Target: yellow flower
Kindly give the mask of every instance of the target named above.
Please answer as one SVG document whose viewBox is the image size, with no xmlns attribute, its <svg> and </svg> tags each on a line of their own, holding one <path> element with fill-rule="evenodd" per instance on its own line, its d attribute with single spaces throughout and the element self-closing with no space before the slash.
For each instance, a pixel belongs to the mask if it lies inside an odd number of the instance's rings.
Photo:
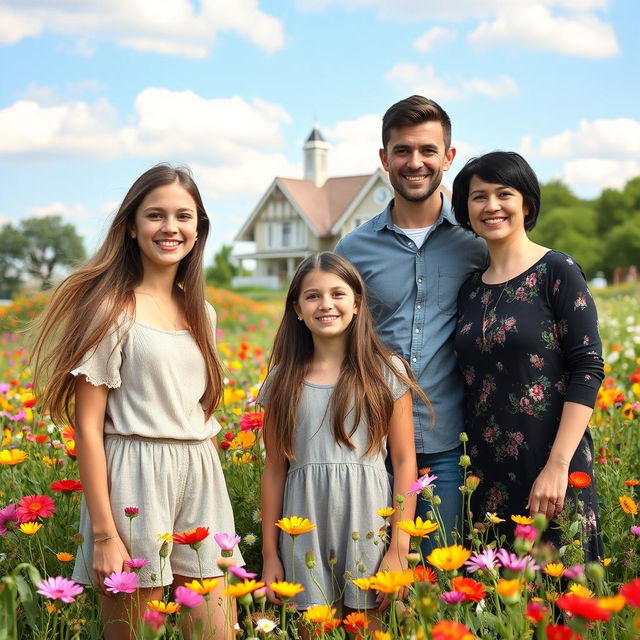
<svg viewBox="0 0 640 640">
<path fill-rule="evenodd" d="M 353 580 L 352 579 L 353 584 L 360 589 L 364 591 L 369 590 L 372 586 L 372 578 L 358 578 Z"/>
<path fill-rule="evenodd" d="M 214 579 L 203 579 L 202 581 L 194 580 L 184 585 L 189 590 L 202 595 L 205 595 L 213 592 L 219 581 L 220 580 Z"/>
<path fill-rule="evenodd" d="M 246 595 L 260 588 L 265 586 L 265 582 L 259 582 L 253 579 L 249 580 L 246 579 L 242 582 L 228 585 L 228 587 L 224 590 L 224 594 L 233 597 L 238 598 Z"/>
<path fill-rule="evenodd" d="M 566 567 L 561 563 L 548 563 L 543 570 L 546 574 L 552 577 L 560 577 L 563 573 Z"/>
<path fill-rule="evenodd" d="M 249 464 L 252 460 L 252 454 L 249 452 L 245 452 L 241 454 L 237 451 L 233 453 L 231 460 L 234 464 L 239 465 L 244 465 Z"/>
<path fill-rule="evenodd" d="M 305 620 L 312 623 L 321 624 L 332 620 L 337 609 L 324 605 L 317 605 L 311 607 L 304 612 L 303 616 Z"/>
<path fill-rule="evenodd" d="M 160 541 L 165 542 L 173 542 L 173 537 L 172 533 L 166 532 L 167 533 L 160 534 L 156 534 L 156 538 Z"/>
<path fill-rule="evenodd" d="M 42 457 L 43 463 L 47 466 L 53 466 L 62 465 L 63 461 L 58 458 L 52 458 L 48 456 L 44 456 Z"/>
<path fill-rule="evenodd" d="M 289 599 L 300 593 L 304 590 L 303 586 L 297 583 L 291 583 L 283 581 L 281 582 L 272 582 L 269 586 L 279 597 L 285 599 Z"/>
<path fill-rule="evenodd" d="M 178 612 L 180 609 L 180 605 L 174 602 L 170 601 L 165 603 L 165 602 L 158 600 L 147 601 L 147 607 L 153 610 L 163 614 L 172 614 Z"/>
<path fill-rule="evenodd" d="M 252 431 L 241 431 L 236 435 L 230 443 L 230 449 L 248 449 L 254 446 L 256 441 L 256 434 Z"/>
<path fill-rule="evenodd" d="M 516 515 L 511 515 L 511 520 L 516 523 L 519 524 L 525 525 L 529 525 L 533 523 L 533 518 L 528 516 Z"/>
<path fill-rule="evenodd" d="M 601 562 L 605 568 L 609 566 L 611 563 L 612 559 L 610 558 L 603 558 Z"/>
<path fill-rule="evenodd" d="M 296 516 L 292 516 L 287 518 L 283 518 L 275 523 L 280 529 L 292 536 L 303 534 L 315 529 L 315 525 L 306 518 Z"/>
<path fill-rule="evenodd" d="M 586 598 L 591 598 L 595 595 L 591 590 L 580 584 L 574 583 L 569 586 L 569 591 L 571 594 Z"/>
<path fill-rule="evenodd" d="M 505 520 L 497 516 L 497 513 L 493 512 L 488 512 L 487 511 L 486 516 L 487 521 L 493 524 L 498 524 L 504 522 L 505 522 Z"/>
<path fill-rule="evenodd" d="M 461 567 L 464 563 L 471 556 L 471 551 L 465 548 L 461 545 L 454 545 L 435 549 L 427 556 L 427 561 L 434 566 L 442 570 L 449 571 L 456 570 Z"/>
<path fill-rule="evenodd" d="M 522 590 L 522 582 L 518 579 L 502 579 L 497 582 L 496 589 L 500 596 L 507 598 L 514 595 L 518 593 Z"/>
<path fill-rule="evenodd" d="M 618 497 L 621 508 L 624 512 L 628 514 L 634 515 L 638 515 L 638 506 L 634 499 L 630 496 L 626 495 L 622 495 Z"/>
<path fill-rule="evenodd" d="M 8 445 L 11 441 L 12 437 L 12 433 L 10 429 L 4 426 L 3 430 L 2 445 L 3 447 Z"/>
<path fill-rule="evenodd" d="M 33 535 L 39 531 L 42 527 L 42 524 L 37 522 L 26 522 L 19 524 L 19 528 L 21 532 L 27 535 Z"/>
<path fill-rule="evenodd" d="M 376 511 L 377 515 L 385 519 L 389 518 L 394 512 L 395 514 L 395 509 L 392 507 L 384 507 L 386 508 L 381 508 Z"/>
<path fill-rule="evenodd" d="M 557 601 L 560 596 L 561 595 L 554 591 L 550 591 L 545 593 L 548 602 L 554 603 Z"/>
<path fill-rule="evenodd" d="M 375 630 L 373 634 L 374 638 L 374 640 L 392 640 L 392 638 L 391 633 L 382 631 L 380 630 Z"/>
<path fill-rule="evenodd" d="M 49 614 L 55 613 L 58 609 L 54 602 L 46 602 L 45 605 L 46 609 Z"/>
<path fill-rule="evenodd" d="M 70 553 L 66 552 L 57 552 L 56 554 L 56 558 L 61 562 L 69 562 L 74 559 L 74 555 Z"/>
<path fill-rule="evenodd" d="M 412 537 L 425 537 L 436 530 L 438 529 L 438 524 L 430 521 L 430 520 L 423 521 L 421 517 L 417 517 L 415 521 L 411 520 L 398 521 L 396 527 L 405 532 Z"/>
<path fill-rule="evenodd" d="M 616 613 L 620 612 L 624 607 L 626 603 L 625 597 L 619 594 L 614 596 L 608 597 L 602 597 L 597 600 L 599 606 L 604 609 L 611 612 Z"/>
<path fill-rule="evenodd" d="M 25 461 L 28 457 L 28 455 L 25 451 L 18 449 L 13 449 L 9 450 L 5 449 L 0 451 L 0 465 L 14 466 Z"/>
<path fill-rule="evenodd" d="M 396 593 L 401 589 L 413 583 L 414 579 L 413 573 L 410 569 L 406 571 L 378 571 L 371 579 L 371 588 L 387 594 L 392 594 Z"/>
</svg>

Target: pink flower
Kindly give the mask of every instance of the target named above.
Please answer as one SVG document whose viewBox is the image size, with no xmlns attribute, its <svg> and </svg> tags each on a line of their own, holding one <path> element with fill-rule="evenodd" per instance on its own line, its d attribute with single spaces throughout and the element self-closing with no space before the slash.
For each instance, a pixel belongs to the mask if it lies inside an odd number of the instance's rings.
<svg viewBox="0 0 640 640">
<path fill-rule="evenodd" d="M 447 604 L 457 604 L 465 599 L 465 594 L 459 591 L 449 591 L 441 594 L 441 599 Z"/>
<path fill-rule="evenodd" d="M 214 535 L 215 542 L 219 545 L 222 550 L 227 551 L 232 551 L 234 548 L 241 540 L 240 536 L 234 534 L 224 533 L 218 533 Z"/>
<path fill-rule="evenodd" d="M 83 592 L 83 587 L 70 580 L 63 577 L 51 577 L 41 581 L 37 585 L 37 593 L 49 599 L 58 600 L 68 603 L 74 602 L 76 596 Z"/>
<path fill-rule="evenodd" d="M 188 608 L 192 608 L 197 606 L 203 602 L 203 597 L 202 595 L 191 590 L 184 586 L 178 586 L 174 593 L 174 600 L 180 605 Z"/>
<path fill-rule="evenodd" d="M 125 516 L 132 519 L 133 518 L 137 517 L 139 513 L 139 508 L 137 507 L 125 507 L 124 510 Z"/>
<path fill-rule="evenodd" d="M 241 416 L 239 423 L 240 429 L 241 431 L 245 431 L 258 430 L 262 429 L 263 423 L 263 413 L 247 413 Z"/>
<path fill-rule="evenodd" d="M 241 580 L 248 579 L 252 579 L 258 574 L 246 571 L 243 567 L 235 566 L 230 566 L 229 571 L 235 576 Z"/>
<path fill-rule="evenodd" d="M 584 575 L 584 566 L 577 564 L 579 565 L 574 565 L 565 569 L 563 573 L 563 577 L 570 580 L 575 579 L 583 575 Z"/>
<path fill-rule="evenodd" d="M 0 536 L 4 536 L 8 533 L 8 529 L 7 525 L 10 523 L 19 523 L 19 517 L 17 513 L 17 509 L 15 504 L 9 504 L 4 509 L 0 510 Z"/>
<path fill-rule="evenodd" d="M 640 536 L 640 526 L 631 526 L 631 528 L 630 529 L 632 534 L 636 536 Z"/>
<path fill-rule="evenodd" d="M 408 490 L 408 495 L 412 495 L 420 493 L 425 489 L 435 487 L 434 481 L 437 479 L 437 475 L 431 475 L 427 473 L 416 480 L 415 482 L 411 484 Z"/>
<path fill-rule="evenodd" d="M 511 571 L 518 572 L 524 571 L 527 567 L 533 570 L 537 570 L 539 567 L 530 555 L 526 555 L 521 558 L 514 553 L 510 552 L 506 549 L 501 549 L 497 552 L 496 557 L 501 566 Z"/>
<path fill-rule="evenodd" d="M 156 632 L 160 631 L 164 624 L 164 616 L 160 613 L 154 610 L 147 609 L 143 612 L 142 617 L 143 621 L 150 626 L 153 631 Z"/>
<path fill-rule="evenodd" d="M 529 541 L 535 541 L 538 536 L 538 531 L 531 525 L 525 525 L 517 524 L 515 528 L 515 536 L 522 539 Z"/>
<path fill-rule="evenodd" d="M 148 564 L 148 560 L 145 558 L 138 557 L 140 558 L 133 558 L 125 561 L 125 565 L 132 569 L 140 569 Z"/>
<path fill-rule="evenodd" d="M 21 522 L 26 522 L 35 521 L 38 517 L 43 518 L 51 517 L 55 511 L 55 506 L 53 501 L 50 497 L 41 495 L 34 495 L 22 497 L 18 504 L 17 513 Z"/>
<path fill-rule="evenodd" d="M 127 593 L 129 594 L 135 592 L 138 586 L 138 577 L 136 573 L 132 572 L 112 572 L 104 581 L 108 591 L 115 594 L 120 593 Z"/>
<path fill-rule="evenodd" d="M 469 560 L 465 564 L 469 573 L 472 573 L 479 570 L 493 570 L 497 562 L 496 552 L 491 548 L 487 548 L 482 552 L 473 554 Z"/>
</svg>

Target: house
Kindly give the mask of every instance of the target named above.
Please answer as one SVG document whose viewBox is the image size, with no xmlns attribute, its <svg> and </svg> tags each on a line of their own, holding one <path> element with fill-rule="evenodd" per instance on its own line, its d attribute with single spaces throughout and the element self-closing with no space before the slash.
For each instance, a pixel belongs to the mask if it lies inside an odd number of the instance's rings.
<svg viewBox="0 0 640 640">
<path fill-rule="evenodd" d="M 316 126 L 304 144 L 304 179 L 276 177 L 264 194 L 236 236 L 235 241 L 251 241 L 255 243 L 255 253 L 233 256 L 239 260 L 255 260 L 255 276 L 234 278 L 233 286 L 261 286 L 277 288 L 286 284 L 304 258 L 317 251 L 332 250 L 341 237 L 383 210 L 393 193 L 386 174 L 381 168 L 370 174 L 330 178 L 327 174 L 327 159 L 329 146 Z"/>
</svg>

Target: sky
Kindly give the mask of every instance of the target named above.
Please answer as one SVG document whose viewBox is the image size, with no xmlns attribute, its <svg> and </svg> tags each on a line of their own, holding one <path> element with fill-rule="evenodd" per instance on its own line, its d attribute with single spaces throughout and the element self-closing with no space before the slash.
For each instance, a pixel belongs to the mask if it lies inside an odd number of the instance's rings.
<svg viewBox="0 0 640 640">
<path fill-rule="evenodd" d="M 230 243 L 275 176 L 302 178 L 302 145 L 317 124 L 331 146 L 328 159 L 330 176 L 365 174 L 377 169 L 382 115 L 392 103 L 416 92 L 438 101 L 451 116 L 456 159 L 444 182 L 449 185 L 467 158 L 496 149 L 520 151 L 544 182 L 559 178 L 582 198 L 596 197 L 604 187 L 620 189 L 640 172 L 640 1 L 634 0 L 303 0 L 0 0 L 0 225 L 35 216 L 60 215 L 77 227 L 89 252 L 96 250 L 122 197 L 139 174 L 160 161 L 191 167 L 213 224 L 206 260 L 223 244 Z"/>
</svg>

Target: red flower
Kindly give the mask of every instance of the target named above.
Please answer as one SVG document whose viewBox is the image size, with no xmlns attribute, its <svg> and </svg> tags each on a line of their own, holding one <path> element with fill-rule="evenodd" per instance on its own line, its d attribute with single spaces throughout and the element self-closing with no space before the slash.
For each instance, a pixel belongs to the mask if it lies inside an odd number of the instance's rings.
<svg viewBox="0 0 640 640">
<path fill-rule="evenodd" d="M 454 621 L 444 620 L 440 620 L 432 629 L 432 634 L 433 640 L 474 640 L 475 637 L 468 628 L 464 625 Z"/>
<path fill-rule="evenodd" d="M 346 631 L 355 634 L 360 638 L 362 636 L 362 632 L 366 630 L 369 624 L 369 620 L 365 613 L 361 612 L 351 612 L 343 621 L 343 625 Z"/>
<path fill-rule="evenodd" d="M 31 398 L 27 400 L 26 399 L 23 403 L 23 406 L 26 408 L 30 408 L 34 407 L 36 403 L 36 399 L 35 398 Z"/>
<path fill-rule="evenodd" d="M 126 517 L 130 518 L 134 518 L 138 516 L 139 512 L 139 508 L 134 506 L 129 506 L 131 507 L 125 507 L 124 509 L 124 513 Z"/>
<path fill-rule="evenodd" d="M 219 443 L 219 447 L 223 450 L 226 450 L 230 448 L 230 443 L 228 440 L 224 440 Z"/>
<path fill-rule="evenodd" d="M 550 609 L 546 606 L 535 601 L 532 601 L 528 603 L 526 611 L 525 616 L 528 620 L 534 624 L 536 624 L 540 622 L 544 619 L 545 615 Z"/>
<path fill-rule="evenodd" d="M 35 437 L 35 441 L 40 444 L 48 441 L 49 439 L 49 435 L 45 434 L 37 434 Z"/>
<path fill-rule="evenodd" d="M 638 485 L 639 483 L 639 481 L 635 479 L 625 480 L 625 485 L 628 487 L 634 487 Z"/>
<path fill-rule="evenodd" d="M 452 590 L 460 592 L 464 594 L 464 600 L 474 602 L 478 602 L 486 597 L 486 591 L 483 584 L 471 578 L 461 577 L 454 577 L 451 581 Z"/>
<path fill-rule="evenodd" d="M 186 545 L 193 545 L 202 542 L 209 534 L 209 527 L 197 527 L 197 528 L 180 533 L 173 533 L 173 541 L 175 544 Z"/>
<path fill-rule="evenodd" d="M 635 608 L 640 608 L 640 578 L 638 578 L 624 585 L 620 590 L 620 594 L 624 596 L 627 601 L 629 605 Z"/>
<path fill-rule="evenodd" d="M 64 480 L 51 482 L 51 490 L 54 492 L 67 493 L 74 492 L 78 492 L 82 491 L 82 485 L 80 481 L 69 479 Z"/>
<path fill-rule="evenodd" d="M 51 517 L 55 511 L 54 501 L 50 497 L 41 495 L 24 496 L 18 503 L 18 507 L 16 512 L 21 522 L 26 522 L 35 521 L 38 517 L 43 518 Z"/>
<path fill-rule="evenodd" d="M 570 486 L 574 488 L 582 489 L 588 487 L 591 483 L 592 480 L 588 473 L 577 471 L 569 474 L 568 481 Z"/>
<path fill-rule="evenodd" d="M 573 631 L 569 626 L 561 625 L 549 625 L 546 630 L 547 632 L 547 640 L 583 640 L 582 636 Z"/>
<path fill-rule="evenodd" d="M 604 609 L 599 606 L 597 599 L 583 597 L 571 594 L 561 596 L 555 603 L 561 609 L 587 620 L 600 620 L 605 621 L 610 618 L 611 612 Z"/>
<path fill-rule="evenodd" d="M 241 432 L 242 431 L 258 430 L 262 429 L 263 423 L 263 414 L 257 412 L 255 413 L 247 413 L 241 416 L 239 423 Z"/>
<path fill-rule="evenodd" d="M 435 571 L 430 568 L 426 568 L 422 565 L 417 565 L 413 570 L 414 578 L 416 582 L 428 582 L 434 585 L 437 581 L 437 575 Z"/>
</svg>

